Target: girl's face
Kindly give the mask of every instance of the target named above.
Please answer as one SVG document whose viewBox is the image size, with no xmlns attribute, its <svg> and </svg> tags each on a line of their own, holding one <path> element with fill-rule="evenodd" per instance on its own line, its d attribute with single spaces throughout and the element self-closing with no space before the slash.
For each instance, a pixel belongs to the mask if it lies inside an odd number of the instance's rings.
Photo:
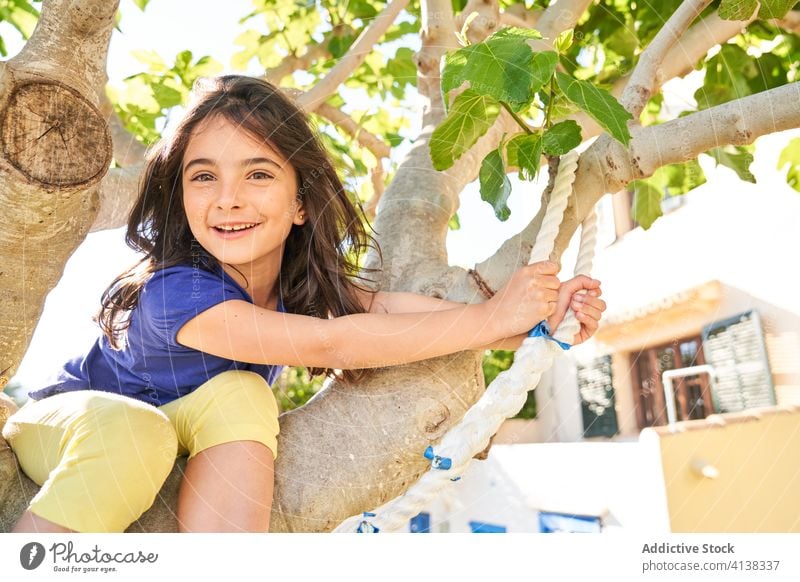
<svg viewBox="0 0 800 582">
<path fill-rule="evenodd" d="M 277 273 L 280 268 L 283 246 L 293 224 L 301 225 L 306 221 L 296 198 L 298 190 L 295 172 L 291 164 L 269 145 L 255 140 L 252 136 L 223 117 L 212 117 L 198 125 L 191 137 L 184 155 L 182 170 L 183 200 L 189 226 L 194 236 L 204 249 L 222 263 L 235 266 L 245 273 Z"/>
</svg>

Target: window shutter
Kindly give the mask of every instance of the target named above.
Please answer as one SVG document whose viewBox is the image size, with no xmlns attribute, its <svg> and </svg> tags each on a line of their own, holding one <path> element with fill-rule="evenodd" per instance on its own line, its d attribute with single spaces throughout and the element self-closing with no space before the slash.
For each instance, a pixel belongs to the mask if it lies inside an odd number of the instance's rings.
<svg viewBox="0 0 800 582">
<path fill-rule="evenodd" d="M 611 356 L 608 355 L 594 360 L 588 365 L 578 365 L 577 370 L 577 376 L 583 419 L 584 437 L 595 437 L 600 436 L 611 437 L 619 433 L 615 404 L 615 395 L 612 380 Z"/>
<path fill-rule="evenodd" d="M 717 376 L 713 393 L 715 410 L 721 413 L 740 411 L 757 407 L 770 406 L 776 403 L 772 378 L 768 362 L 760 318 L 755 309 L 733 317 L 710 324 L 703 329 L 703 345 L 706 361 L 714 367 Z"/>
</svg>

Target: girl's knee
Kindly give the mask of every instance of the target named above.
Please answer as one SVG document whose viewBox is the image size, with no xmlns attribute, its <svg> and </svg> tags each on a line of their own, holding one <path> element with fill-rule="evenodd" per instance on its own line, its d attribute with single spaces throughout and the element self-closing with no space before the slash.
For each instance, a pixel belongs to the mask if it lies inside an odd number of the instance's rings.
<svg viewBox="0 0 800 582">
<path fill-rule="evenodd" d="M 277 403 L 267 382 L 257 373 L 246 371 L 229 371 L 215 377 L 187 397 L 182 404 L 177 425 L 186 449 L 191 457 L 203 450 L 223 443 L 239 441 L 256 441 L 266 445 L 275 457 L 277 450 L 277 437 L 279 430 Z"/>
<path fill-rule="evenodd" d="M 266 380 L 258 374 L 250 371 L 233 370 L 219 374 L 201 388 L 208 388 L 209 394 L 218 402 L 224 402 L 228 406 L 255 407 L 261 411 L 267 411 L 277 416 L 278 406 L 271 389 Z"/>
</svg>

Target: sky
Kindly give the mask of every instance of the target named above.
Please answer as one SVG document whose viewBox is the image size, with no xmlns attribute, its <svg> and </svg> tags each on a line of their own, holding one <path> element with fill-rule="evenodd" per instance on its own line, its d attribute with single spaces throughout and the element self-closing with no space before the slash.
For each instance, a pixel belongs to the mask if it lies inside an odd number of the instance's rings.
<svg viewBox="0 0 800 582">
<path fill-rule="evenodd" d="M 129 0 L 121 0 L 121 31 L 114 31 L 109 52 L 109 80 L 114 83 L 146 68 L 130 54 L 137 49 L 154 50 L 170 63 L 178 52 L 188 49 L 197 57 L 208 54 L 214 57 L 230 71 L 230 57 L 237 49 L 232 40 L 248 28 L 258 28 L 261 24 L 255 19 L 243 25 L 237 21 L 251 10 L 251 0 L 226 0 L 224 10 L 213 0 L 195 0 L 190 4 L 181 0 L 154 0 L 143 13 Z M 91 318 L 98 308 L 100 295 L 113 278 L 133 262 L 136 256 L 125 247 L 122 229 L 91 234 L 69 261 L 62 280 L 50 294 L 31 346 L 16 379 L 25 383 L 37 381 L 69 357 L 76 354 L 96 337 L 97 329 Z M 537 212 L 543 181 L 522 183 L 512 178 L 513 191 L 508 203 L 512 211 L 510 219 L 503 223 L 498 221 L 489 205 L 481 201 L 476 185 L 471 185 L 461 195 L 459 213 L 462 229 L 450 232 L 447 243 L 451 264 L 470 266 L 487 258 L 508 238 L 523 228 Z M 664 89 L 667 107 L 679 111 L 692 105 L 690 96 L 701 79 L 696 74 L 687 81 L 671 82 Z M 768 139 L 769 147 L 761 148 L 757 156 L 758 168 L 774 168 L 780 148 L 790 139 L 784 135 Z M 601 246 L 613 242 L 613 225 L 610 221 L 610 198 L 606 197 L 601 204 Z M 22 46 L 17 34 L 0 22 L 0 32 L 6 41 L 11 57 Z M 711 183 L 715 172 L 729 172 L 725 169 L 715 170 L 713 164 L 703 163 Z M 574 248 L 564 255 L 564 264 L 569 266 L 574 259 Z M 406 149 L 402 146 L 393 151 L 393 158 L 400 161 Z M 261 71 L 254 60 L 248 73 L 257 74 Z"/>
</svg>

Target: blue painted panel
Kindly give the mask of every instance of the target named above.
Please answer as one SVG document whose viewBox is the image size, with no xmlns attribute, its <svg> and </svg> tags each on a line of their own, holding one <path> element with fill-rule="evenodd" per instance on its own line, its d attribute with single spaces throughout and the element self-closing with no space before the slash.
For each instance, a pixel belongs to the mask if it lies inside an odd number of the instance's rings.
<svg viewBox="0 0 800 582">
<path fill-rule="evenodd" d="M 602 529 L 602 523 L 600 517 L 596 516 L 587 516 L 543 511 L 539 513 L 539 524 L 541 533 L 600 533 Z"/>
<path fill-rule="evenodd" d="M 475 521 L 470 521 L 469 524 L 472 533 L 505 533 L 507 530 L 505 526 Z"/>
<path fill-rule="evenodd" d="M 426 512 L 423 512 L 412 518 L 409 523 L 409 528 L 411 533 L 430 533 L 430 514 Z"/>
</svg>

